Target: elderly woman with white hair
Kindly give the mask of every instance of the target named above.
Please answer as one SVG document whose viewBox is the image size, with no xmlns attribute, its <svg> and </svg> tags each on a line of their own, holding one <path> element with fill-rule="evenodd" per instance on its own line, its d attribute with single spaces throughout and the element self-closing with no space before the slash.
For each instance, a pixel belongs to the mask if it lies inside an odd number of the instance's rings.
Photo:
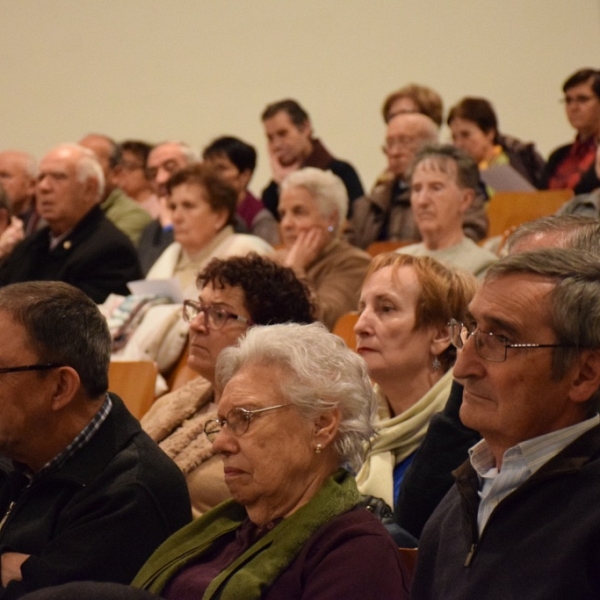
<svg viewBox="0 0 600 600">
<path fill-rule="evenodd" d="M 308 167 L 294 172 L 283 181 L 278 208 L 280 219 L 280 236 L 285 248 L 276 253 L 275 258 L 286 266 L 291 267 L 299 278 L 305 280 L 314 291 L 319 305 L 319 319 L 331 330 L 337 319 L 346 312 L 356 309 L 360 289 L 370 263 L 370 256 L 365 252 L 351 245 L 341 238 L 348 205 L 348 195 L 340 178 L 329 171 Z"/>
<path fill-rule="evenodd" d="M 284 324 L 250 329 L 239 345 L 222 351 L 217 363 L 217 388 L 221 390 L 217 418 L 205 424 L 205 432 L 223 461 L 225 480 L 233 499 L 224 502 L 169 538 L 149 559 L 132 584 L 168 599 L 183 598 L 305 599 L 334 598 L 357 599 L 408 598 L 406 569 L 393 541 L 379 521 L 365 509 L 357 506 L 360 499 L 351 470 L 359 469 L 367 442 L 372 433 L 376 402 L 364 361 L 321 325 Z"/>
</svg>

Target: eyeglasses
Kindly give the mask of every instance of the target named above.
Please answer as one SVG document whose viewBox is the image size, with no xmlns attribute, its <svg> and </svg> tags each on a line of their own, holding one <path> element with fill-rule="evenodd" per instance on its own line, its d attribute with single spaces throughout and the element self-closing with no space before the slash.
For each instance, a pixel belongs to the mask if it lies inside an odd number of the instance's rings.
<svg viewBox="0 0 600 600">
<path fill-rule="evenodd" d="M 452 318 L 448 324 L 448 331 L 452 345 L 458 349 L 462 349 L 470 337 L 473 337 L 475 342 L 475 350 L 480 357 L 491 362 L 504 362 L 507 357 L 507 348 L 522 349 L 549 348 L 562 347 L 575 347 L 572 345 L 562 344 L 510 343 L 505 336 L 483 331 L 476 328 L 470 331 L 465 325 Z"/>
<path fill-rule="evenodd" d="M 418 138 L 409 136 L 400 136 L 395 138 L 389 138 L 384 141 L 383 149 L 385 153 L 386 152 L 392 151 L 396 148 L 414 148 L 422 141 Z"/>
<path fill-rule="evenodd" d="M 288 407 L 293 406 L 292 404 L 283 404 L 260 409 L 250 410 L 238 407 L 229 411 L 224 419 L 217 418 L 207 421 L 204 428 L 204 432 L 212 443 L 225 424 L 235 436 L 240 436 L 248 431 L 252 418 L 257 414 Z"/>
<path fill-rule="evenodd" d="M 580 105 L 586 104 L 591 101 L 596 97 L 594 96 L 579 95 L 574 97 L 567 96 L 561 99 L 560 102 L 567 105 L 577 104 Z"/>
<path fill-rule="evenodd" d="M 183 319 L 189 323 L 201 313 L 204 315 L 204 325 L 213 329 L 221 329 L 229 319 L 235 320 L 250 325 L 252 324 L 250 320 L 219 307 L 212 305 L 204 305 L 201 303 L 186 299 L 183 303 Z"/>
<path fill-rule="evenodd" d="M 63 365 L 56 363 L 50 363 L 46 364 L 38 364 L 23 366 L 0 368 L 0 374 L 19 372 L 33 371 L 48 370 L 61 367 L 65 365 Z"/>
</svg>

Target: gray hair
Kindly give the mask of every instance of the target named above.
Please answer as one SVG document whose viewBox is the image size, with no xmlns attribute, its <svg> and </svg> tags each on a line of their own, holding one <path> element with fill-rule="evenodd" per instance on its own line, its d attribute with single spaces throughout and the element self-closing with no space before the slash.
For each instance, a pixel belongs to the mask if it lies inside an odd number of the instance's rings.
<svg viewBox="0 0 600 600">
<path fill-rule="evenodd" d="M 76 160 L 76 169 L 77 179 L 80 183 L 84 183 L 89 179 L 94 179 L 98 185 L 98 200 L 103 197 L 105 186 L 105 180 L 103 170 L 94 152 L 89 149 L 74 143 L 66 143 L 58 146 L 53 150 L 67 150 L 75 154 Z"/>
<path fill-rule="evenodd" d="M 546 235 L 553 236 L 554 245 L 560 247 L 582 249 L 600 257 L 600 221 L 595 218 L 581 215 L 567 214 L 563 215 L 550 215 L 522 224 L 507 238 L 506 249 L 510 255 L 517 247 L 537 237 L 541 237 Z"/>
<path fill-rule="evenodd" d="M 167 140 L 157 144 L 153 146 L 152 151 L 164 145 L 175 145 L 179 147 L 188 165 L 196 163 L 200 161 L 200 155 L 199 151 L 192 147 L 188 144 L 182 141 L 176 140 Z"/>
<path fill-rule="evenodd" d="M 548 248 L 508 256 L 493 264 L 488 270 L 484 282 L 514 274 L 531 274 L 550 279 L 555 281 L 555 286 L 549 296 L 551 320 L 550 325 L 556 336 L 556 343 L 573 346 L 553 349 L 552 379 L 560 382 L 582 349 L 600 349 L 600 262 L 596 256 L 582 250 L 569 248 Z M 598 389 L 591 399 L 594 410 L 600 398 Z"/>
<path fill-rule="evenodd" d="M 428 144 L 421 149 L 417 154 L 409 170 L 408 179 L 410 182 L 417 166 L 422 162 L 428 161 L 436 165 L 442 172 L 446 173 L 449 164 L 453 163 L 456 167 L 456 181 L 459 187 L 463 189 L 473 189 L 476 193 L 480 185 L 480 179 L 478 166 L 470 156 L 463 151 L 450 144 Z"/>
<path fill-rule="evenodd" d="M 347 464 L 357 472 L 364 459 L 367 443 L 374 433 L 373 423 L 375 418 L 377 402 L 364 361 L 347 347 L 340 338 L 332 334 L 320 323 L 301 325 L 288 323 L 277 325 L 252 327 L 244 336 L 237 347 L 230 347 L 222 351 L 217 361 L 216 372 L 217 387 L 222 389 L 240 369 L 249 364 L 265 364 L 283 370 L 284 376 L 279 383 L 282 394 L 294 404 L 304 418 L 311 419 L 328 410 L 337 407 L 342 415 L 334 447 L 339 457 L 340 465 Z"/>
<path fill-rule="evenodd" d="M 349 203 L 347 191 L 341 179 L 330 171 L 325 171 L 312 167 L 307 167 L 293 172 L 285 178 L 281 185 L 281 190 L 297 187 L 301 187 L 307 190 L 315 200 L 322 216 L 329 217 L 337 210 L 338 216 L 336 231 L 340 230 L 346 218 Z"/>
<path fill-rule="evenodd" d="M 8 312 L 12 319 L 24 327 L 31 348 L 37 355 L 39 362 L 56 363 L 72 367 L 78 373 L 82 386 L 91 400 L 105 393 L 108 388 L 108 370 L 111 348 L 111 338 L 106 321 L 93 301 L 82 291 L 66 283 L 52 281 L 34 281 L 8 285 L 0 289 L 0 310 Z"/>
</svg>

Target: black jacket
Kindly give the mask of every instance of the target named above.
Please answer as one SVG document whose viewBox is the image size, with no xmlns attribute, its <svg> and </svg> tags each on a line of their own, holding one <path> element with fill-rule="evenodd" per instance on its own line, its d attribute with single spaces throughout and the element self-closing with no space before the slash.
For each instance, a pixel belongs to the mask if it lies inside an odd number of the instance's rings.
<svg viewBox="0 0 600 600">
<path fill-rule="evenodd" d="M 57 470 L 48 474 L 19 492 L 13 487 L 16 472 L 0 471 L 0 515 L 5 516 L 11 503 L 15 502 L 0 532 L 0 554 L 11 551 L 32 555 L 22 565 L 23 582 L 11 581 L 6 588 L 0 587 L 0 600 L 11 600 L 36 589 L 77 580 L 107 581 L 129 583 L 146 560 L 164 540 L 191 520 L 191 508 L 185 479 L 178 468 L 143 431 L 118 397 L 112 394 L 113 409 L 89 443 Z"/>
<path fill-rule="evenodd" d="M 414 600 L 434 599 L 455 600 L 484 599 L 489 600 L 597 600 L 600 596 L 600 511 L 597 506 L 600 489 L 600 424 L 580 436 L 499 503 L 491 514 L 481 536 L 477 535 L 478 476 L 468 461 L 456 471 L 456 484 L 442 501 L 427 524 L 420 539 L 419 554 L 411 595 Z"/>
<path fill-rule="evenodd" d="M 0 286 L 24 281 L 43 280 L 63 281 L 81 289 L 96 303 L 102 303 L 110 293 L 128 295 L 127 282 L 142 278 L 136 251 L 130 240 L 106 218 L 100 208 L 96 206 L 84 216 L 67 237 L 53 250 L 49 250 L 50 231 L 49 227 L 45 227 L 30 237 L 18 244 L 0 268 Z"/>
</svg>

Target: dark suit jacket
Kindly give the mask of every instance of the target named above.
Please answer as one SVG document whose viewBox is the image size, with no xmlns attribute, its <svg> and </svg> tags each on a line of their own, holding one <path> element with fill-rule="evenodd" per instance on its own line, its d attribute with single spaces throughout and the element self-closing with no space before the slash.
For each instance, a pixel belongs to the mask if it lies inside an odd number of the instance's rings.
<svg viewBox="0 0 600 600">
<path fill-rule="evenodd" d="M 45 227 L 16 246 L 13 251 L 0 268 L 0 286 L 24 281 L 45 280 L 63 281 L 81 289 L 97 303 L 103 302 L 110 293 L 128 295 L 127 282 L 142 278 L 136 251 L 130 240 L 105 217 L 101 209 L 97 205 L 85 216 L 56 248 L 49 250 L 50 231 L 49 227 Z"/>
</svg>

